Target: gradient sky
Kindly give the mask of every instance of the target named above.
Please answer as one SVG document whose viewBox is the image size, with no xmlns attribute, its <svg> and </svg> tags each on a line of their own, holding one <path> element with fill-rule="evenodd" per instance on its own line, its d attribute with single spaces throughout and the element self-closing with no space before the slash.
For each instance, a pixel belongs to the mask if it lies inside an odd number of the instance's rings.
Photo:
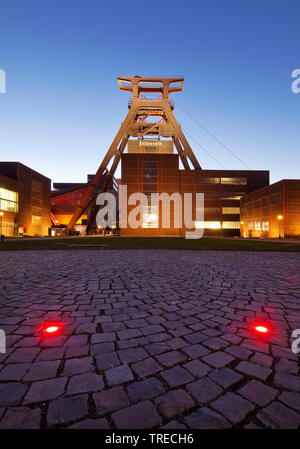
<svg viewBox="0 0 300 449">
<path fill-rule="evenodd" d="M 183 92 L 173 94 L 177 119 L 185 130 L 202 145 L 227 169 L 244 169 L 244 165 L 230 154 L 179 108 L 179 104 L 185 109 L 253 169 L 270 169 L 272 182 L 285 178 L 300 178 L 300 95 L 291 92 L 291 70 L 300 67 L 300 2 L 295 0 L 202 0 L 137 2 L 90 0 L 0 0 L 0 68 L 5 70 L 7 79 L 7 94 L 0 94 L 0 160 L 19 161 L 51 178 L 53 182 L 85 182 L 86 174 L 95 172 L 127 112 L 129 94 L 119 91 L 116 79 L 117 74 L 155 74 L 185 75 Z M 187 136 L 203 168 L 221 168 Z"/>
</svg>

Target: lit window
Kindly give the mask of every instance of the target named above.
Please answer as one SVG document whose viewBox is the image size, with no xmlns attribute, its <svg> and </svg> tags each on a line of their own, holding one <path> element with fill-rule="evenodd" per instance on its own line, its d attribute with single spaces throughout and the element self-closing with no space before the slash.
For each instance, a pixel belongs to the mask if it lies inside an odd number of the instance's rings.
<svg viewBox="0 0 300 449">
<path fill-rule="evenodd" d="M 222 210 L 222 214 L 240 214 L 240 208 L 238 207 L 223 207 Z"/>
<path fill-rule="evenodd" d="M 221 178 L 221 183 L 223 184 L 240 185 L 246 185 L 247 183 L 247 178 Z"/>
<path fill-rule="evenodd" d="M 41 224 L 41 216 L 32 215 L 32 224 Z"/>
<path fill-rule="evenodd" d="M 225 196 L 220 199 L 224 200 L 240 200 L 241 198 L 241 196 L 239 195 L 235 195 L 237 196 Z"/>
<path fill-rule="evenodd" d="M 14 212 L 18 212 L 18 200 L 19 202 L 18 192 L 13 191 L 5 189 L 6 188 L 0 188 L 0 209 L 3 211 Z"/>
<path fill-rule="evenodd" d="M 222 229 L 240 229 L 240 222 L 238 221 L 223 221 L 222 224 Z"/>
<path fill-rule="evenodd" d="M 248 230 L 253 230 L 253 221 L 252 220 L 248 222 Z"/>
<path fill-rule="evenodd" d="M 220 182 L 220 178 L 216 178 L 202 177 L 197 177 L 196 176 L 195 181 L 197 184 L 199 183 L 203 184 L 201 183 L 206 183 L 211 184 L 209 183 L 219 184 Z"/>
<path fill-rule="evenodd" d="M 255 230 L 260 231 L 261 229 L 261 227 L 260 220 L 255 220 Z"/>
<path fill-rule="evenodd" d="M 143 220 L 142 227 L 145 228 L 158 228 L 159 224 L 159 219 L 158 210 L 157 206 L 152 205 L 144 205 L 143 210 Z"/>
<path fill-rule="evenodd" d="M 265 219 L 263 219 L 262 222 L 262 231 L 269 231 L 269 220 Z"/>
<path fill-rule="evenodd" d="M 221 223 L 218 221 L 195 221 L 195 228 L 198 229 L 220 229 L 221 227 Z"/>
</svg>

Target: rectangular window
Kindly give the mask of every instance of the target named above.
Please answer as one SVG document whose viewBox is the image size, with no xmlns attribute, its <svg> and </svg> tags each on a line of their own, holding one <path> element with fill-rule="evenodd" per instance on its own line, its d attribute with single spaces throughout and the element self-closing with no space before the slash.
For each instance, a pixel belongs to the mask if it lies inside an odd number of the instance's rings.
<svg viewBox="0 0 300 449">
<path fill-rule="evenodd" d="M 225 200 L 240 200 L 241 198 L 241 196 L 240 195 L 232 196 L 228 195 L 230 196 L 224 196 L 220 199 Z"/>
<path fill-rule="evenodd" d="M 159 224 L 159 217 L 158 210 L 157 206 L 152 205 L 145 205 L 143 208 L 143 218 L 142 227 L 145 228 L 158 228 Z"/>
<path fill-rule="evenodd" d="M 200 184 L 204 183 L 209 184 L 213 183 L 214 184 L 219 184 L 220 182 L 220 178 L 200 177 L 196 177 L 195 179 L 195 183 Z"/>
<path fill-rule="evenodd" d="M 18 192 L 12 191 L 1 187 L 0 190 L 0 209 L 3 211 L 14 212 L 18 212 L 18 208 L 19 198 Z"/>
<path fill-rule="evenodd" d="M 157 183 L 157 177 L 152 176 L 151 178 L 150 176 L 146 177 L 144 175 L 143 182 L 146 183 Z"/>
<path fill-rule="evenodd" d="M 157 184 L 143 184 L 143 190 L 146 191 L 151 191 L 156 192 L 157 190 Z"/>
<path fill-rule="evenodd" d="M 222 214 L 240 214 L 240 207 L 222 207 Z"/>
<path fill-rule="evenodd" d="M 262 222 L 262 231 L 269 231 L 269 220 L 265 219 L 263 219 Z"/>
<path fill-rule="evenodd" d="M 157 162 L 145 161 L 143 163 L 143 167 L 144 169 L 148 168 L 157 169 Z"/>
<path fill-rule="evenodd" d="M 198 229 L 220 229 L 221 227 L 221 223 L 218 221 L 195 221 L 195 228 Z"/>
<path fill-rule="evenodd" d="M 253 230 L 253 221 L 252 220 L 248 222 L 248 230 Z"/>
<path fill-rule="evenodd" d="M 221 178 L 221 182 L 222 184 L 239 185 L 246 185 L 247 183 L 247 178 Z"/>
<path fill-rule="evenodd" d="M 222 224 L 222 229 L 240 229 L 240 222 L 238 221 L 223 221 Z"/>
<path fill-rule="evenodd" d="M 255 230 L 260 231 L 261 229 L 261 227 L 260 220 L 255 220 Z"/>
<path fill-rule="evenodd" d="M 32 216 L 32 224 L 41 224 L 41 216 L 33 215 Z"/>
</svg>

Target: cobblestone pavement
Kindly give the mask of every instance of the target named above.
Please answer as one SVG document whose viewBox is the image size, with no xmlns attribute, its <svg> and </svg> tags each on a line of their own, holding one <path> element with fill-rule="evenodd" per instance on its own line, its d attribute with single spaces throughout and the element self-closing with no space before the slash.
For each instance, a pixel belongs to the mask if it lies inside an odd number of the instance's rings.
<svg viewBox="0 0 300 449">
<path fill-rule="evenodd" d="M 286 253 L 192 251 L 126 250 L 53 251 L 0 252 L 0 326 L 7 334 L 7 352 L 0 355 L 0 428 L 36 428 L 57 427 L 80 428 L 161 428 L 167 429 L 240 427 L 245 428 L 297 428 L 300 424 L 300 385 L 298 356 L 291 351 L 291 334 L 293 329 L 300 329 L 300 254 Z M 60 320 L 67 324 L 59 337 L 42 338 L 34 333 L 44 320 Z M 256 337 L 249 330 L 249 324 L 257 317 L 270 320 L 276 328 L 274 335 L 264 339 Z"/>
</svg>

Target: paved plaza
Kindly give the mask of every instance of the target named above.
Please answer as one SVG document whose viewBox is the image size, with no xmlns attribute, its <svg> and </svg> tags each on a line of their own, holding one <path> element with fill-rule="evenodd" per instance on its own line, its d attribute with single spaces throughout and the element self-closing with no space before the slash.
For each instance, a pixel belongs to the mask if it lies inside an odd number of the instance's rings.
<svg viewBox="0 0 300 449">
<path fill-rule="evenodd" d="M 6 332 L 6 354 L 0 354 L 0 428 L 45 428 L 52 427 L 118 429 L 127 428 L 165 429 L 228 428 L 300 428 L 300 395 L 299 356 L 291 351 L 292 329 L 300 329 L 300 253 L 151 250 L 87 250 L 24 251 L 0 252 L 0 328 Z M 248 328 L 255 318 L 267 320 L 276 328 L 272 335 L 264 338 L 255 336 Z M 60 335 L 45 337 L 36 332 L 44 321 L 66 323 Z"/>
</svg>

